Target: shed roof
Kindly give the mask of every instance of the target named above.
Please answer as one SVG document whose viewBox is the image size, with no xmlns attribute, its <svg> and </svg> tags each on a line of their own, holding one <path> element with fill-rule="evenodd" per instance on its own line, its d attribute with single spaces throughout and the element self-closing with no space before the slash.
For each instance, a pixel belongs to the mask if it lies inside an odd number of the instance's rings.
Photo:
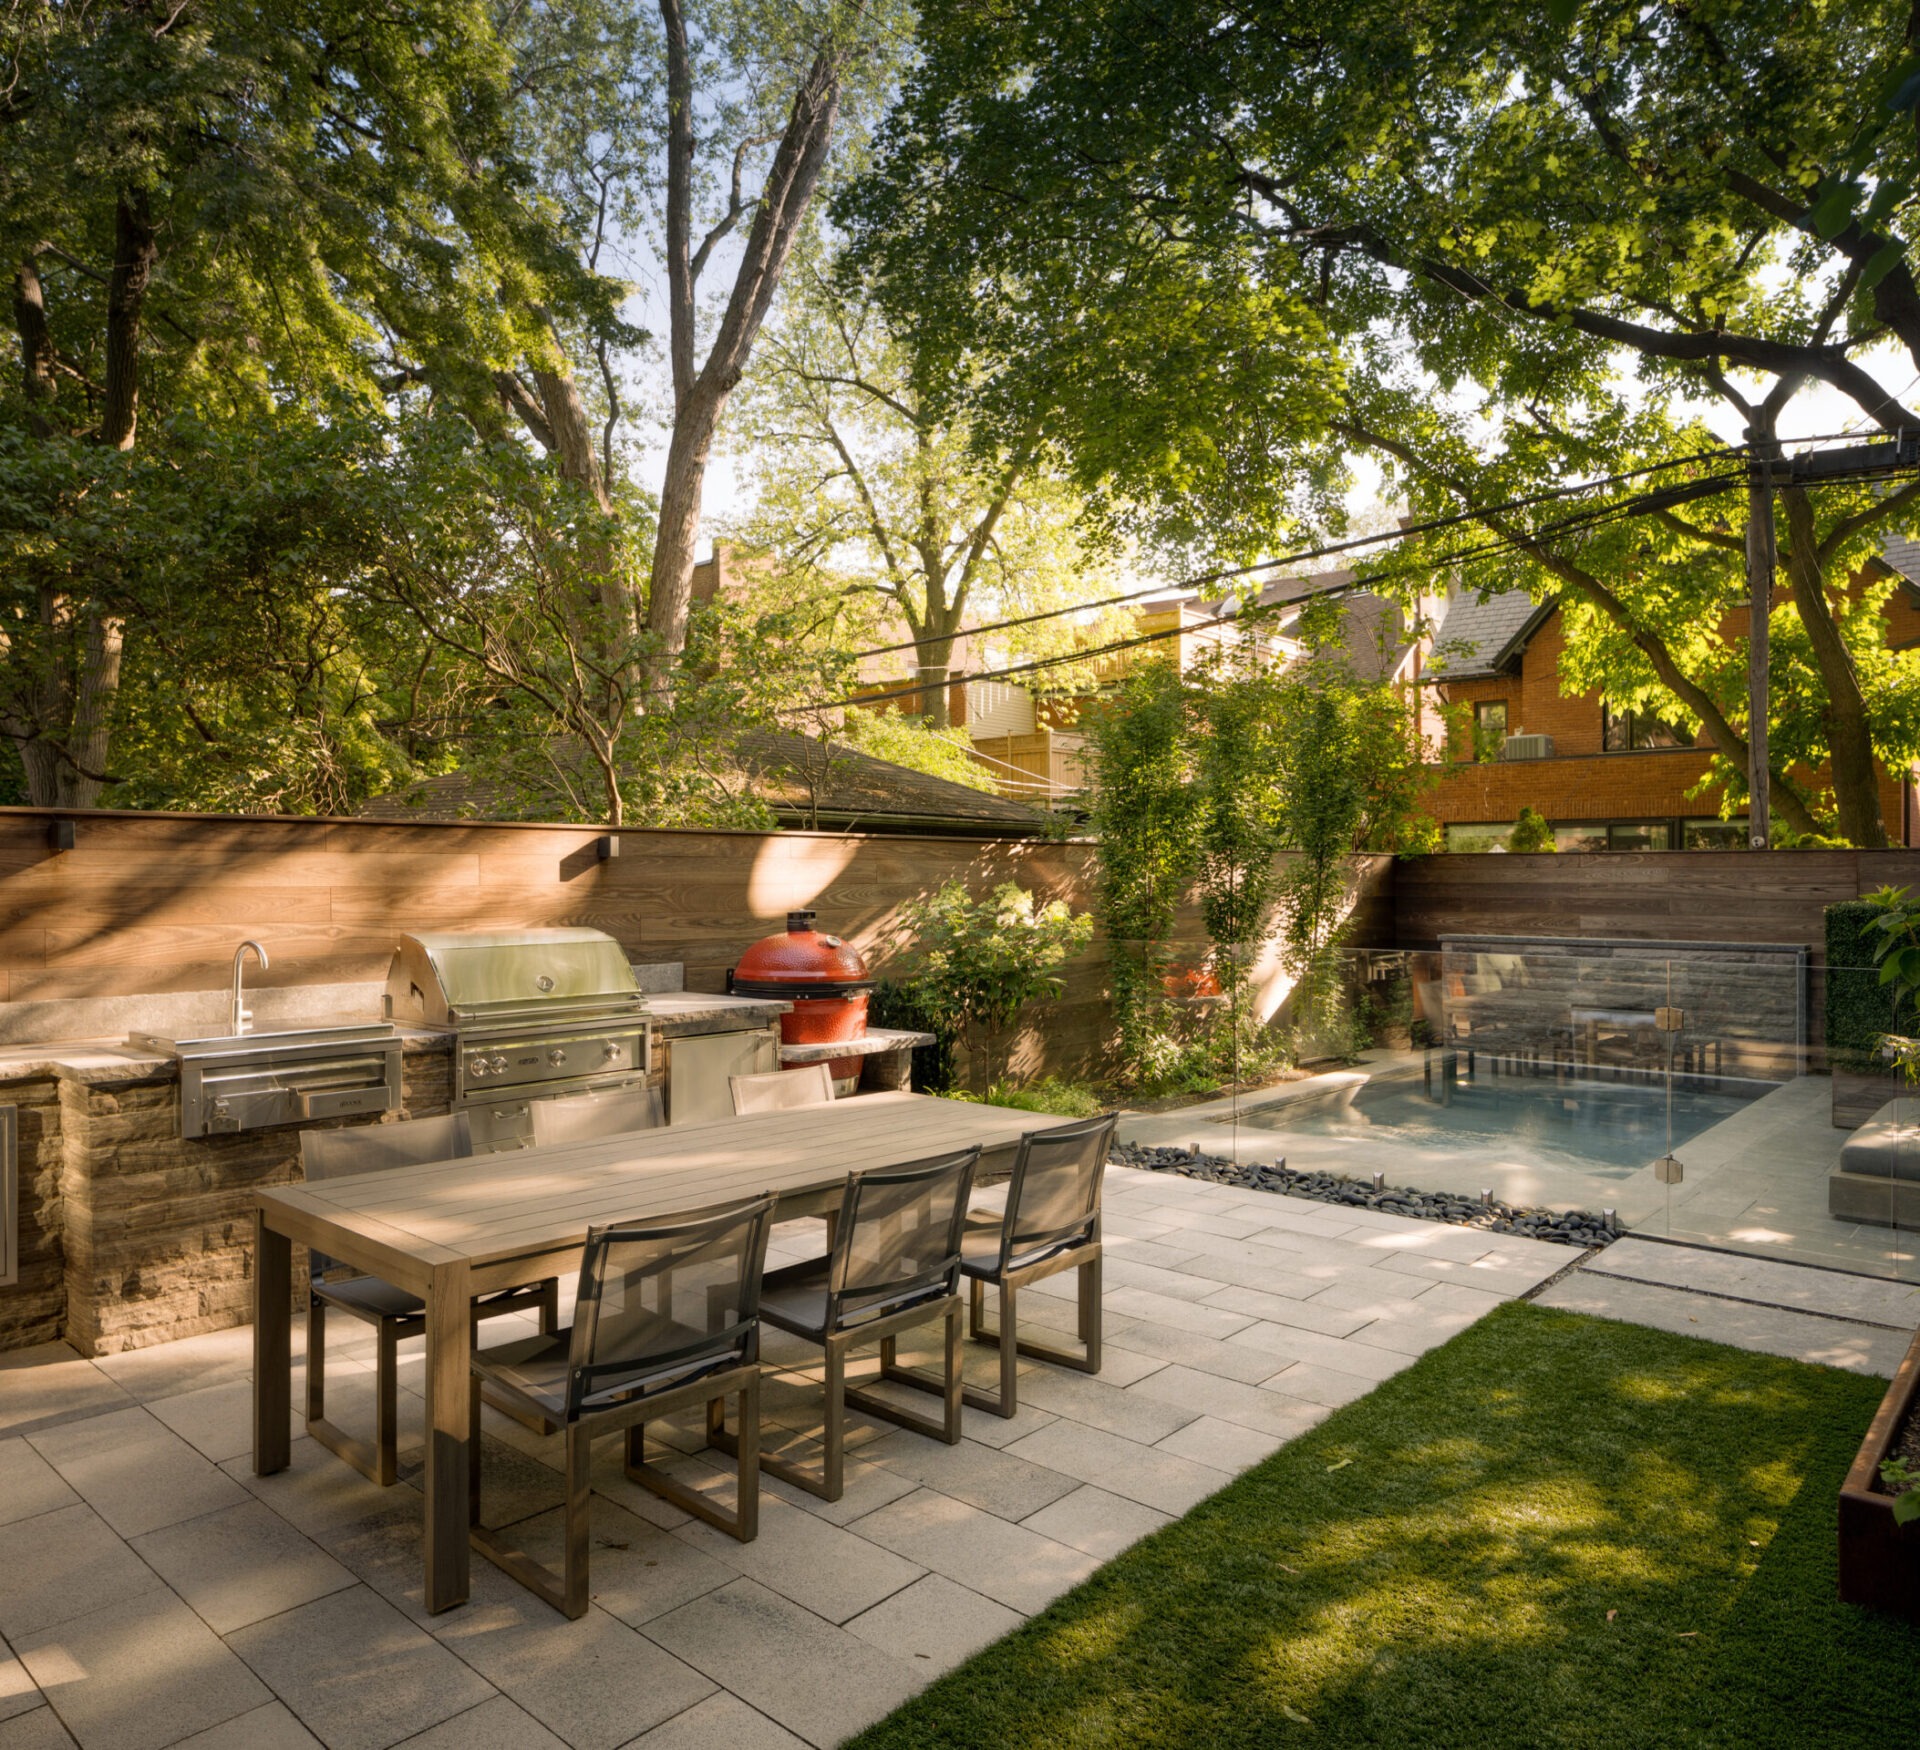
<svg viewBox="0 0 1920 1750">
<path fill-rule="evenodd" d="M 881 832 L 957 832 L 999 837 L 1033 836 L 1050 831 L 1051 817 L 1029 805 L 876 758 L 837 741 L 827 746 L 812 737 L 778 730 L 752 730 L 735 740 L 735 772 L 784 825 Z M 458 770 L 369 801 L 360 811 L 363 817 L 388 820 L 543 819 L 560 813 L 558 785 L 550 797 L 530 796 L 508 782 Z M 817 805 L 805 779 L 815 775 Z"/>
</svg>

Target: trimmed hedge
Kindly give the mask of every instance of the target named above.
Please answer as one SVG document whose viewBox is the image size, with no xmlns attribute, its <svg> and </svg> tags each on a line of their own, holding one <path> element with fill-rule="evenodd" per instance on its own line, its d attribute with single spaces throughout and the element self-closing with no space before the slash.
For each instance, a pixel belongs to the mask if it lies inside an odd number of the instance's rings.
<svg viewBox="0 0 1920 1750">
<path fill-rule="evenodd" d="M 1878 1055 L 1879 1040 L 1895 1028 L 1891 993 L 1881 984 L 1873 956 L 1876 938 L 1869 926 L 1880 910 L 1864 899 L 1834 903 L 1825 909 L 1826 962 L 1825 1037 L 1830 1067 L 1858 1071 L 1888 1070 Z"/>
</svg>

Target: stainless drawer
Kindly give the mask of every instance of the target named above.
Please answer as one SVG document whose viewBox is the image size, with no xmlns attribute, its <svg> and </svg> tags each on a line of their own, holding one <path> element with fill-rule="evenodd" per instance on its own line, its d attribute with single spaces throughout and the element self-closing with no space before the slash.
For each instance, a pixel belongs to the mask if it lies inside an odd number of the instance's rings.
<svg viewBox="0 0 1920 1750">
<path fill-rule="evenodd" d="M 272 1052 L 253 1057 L 238 1053 L 202 1060 L 181 1059 L 181 1136 L 188 1138 L 337 1117 L 376 1114 L 399 1108 L 401 1089 L 401 1051 L 397 1038 L 391 1044 L 357 1048 L 349 1053 L 323 1047 L 302 1052 Z"/>
</svg>

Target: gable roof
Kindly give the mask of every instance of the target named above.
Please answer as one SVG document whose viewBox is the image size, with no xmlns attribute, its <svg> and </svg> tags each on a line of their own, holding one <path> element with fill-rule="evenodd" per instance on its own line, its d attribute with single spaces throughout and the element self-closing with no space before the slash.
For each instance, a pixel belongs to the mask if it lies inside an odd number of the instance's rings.
<svg viewBox="0 0 1920 1750">
<path fill-rule="evenodd" d="M 1489 677 L 1509 671 L 1534 633 L 1554 611 L 1555 601 L 1538 602 L 1524 591 L 1513 590 L 1482 599 L 1472 594 L 1457 595 L 1449 604 L 1437 632 L 1434 654 L 1426 678 L 1436 682 Z"/>
<path fill-rule="evenodd" d="M 1886 536 L 1882 541 L 1878 562 L 1891 571 L 1914 591 L 1920 592 L 1920 541 L 1906 535 Z"/>
<path fill-rule="evenodd" d="M 735 742 L 736 770 L 785 827 L 901 833 L 957 833 L 993 837 L 1038 837 L 1053 829 L 1050 816 L 1026 804 L 885 761 L 833 741 L 828 753 L 815 738 L 775 729 L 744 732 Z M 551 800 L 528 797 L 508 782 L 458 770 L 370 800 L 358 811 L 363 817 L 393 820 L 530 820 L 559 814 L 558 791 Z M 817 774 L 817 807 L 802 772 Z"/>
</svg>

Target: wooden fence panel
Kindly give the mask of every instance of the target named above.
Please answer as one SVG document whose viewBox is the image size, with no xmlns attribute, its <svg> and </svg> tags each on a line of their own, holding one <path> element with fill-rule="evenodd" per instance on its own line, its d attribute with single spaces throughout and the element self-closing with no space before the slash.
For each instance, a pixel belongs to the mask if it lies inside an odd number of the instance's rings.
<svg viewBox="0 0 1920 1750">
<path fill-rule="evenodd" d="M 823 928 L 848 937 L 885 972 L 905 905 L 953 879 L 980 893 L 1008 879 L 1084 911 L 1091 905 L 1094 848 L 1086 842 L 831 834 L 622 831 L 612 860 L 597 857 L 593 827 L 161 815 L 102 811 L 73 815 L 74 849 L 51 849 L 49 813 L 0 808 L 0 1001 L 37 1001 L 224 988 L 234 947 L 246 937 L 265 944 L 273 966 L 249 981 L 264 986 L 380 980 L 403 930 L 583 925 L 606 930 L 639 959 L 683 961 L 689 989 L 718 991 L 746 946 L 781 926 L 788 909 L 814 907 Z M 1068 968 L 1064 996 L 1015 1055 L 1020 1068 L 1070 1074 L 1090 1068 L 1106 1035 L 1104 948 L 1097 941 Z M 1392 865 L 1371 860 L 1356 892 L 1356 939 L 1377 946 L 1392 940 Z M 1167 947 L 1177 963 L 1194 964 L 1207 950 L 1198 909 L 1184 907 Z M 1276 1002 L 1284 983 L 1270 959 L 1264 973 Z"/>
</svg>

